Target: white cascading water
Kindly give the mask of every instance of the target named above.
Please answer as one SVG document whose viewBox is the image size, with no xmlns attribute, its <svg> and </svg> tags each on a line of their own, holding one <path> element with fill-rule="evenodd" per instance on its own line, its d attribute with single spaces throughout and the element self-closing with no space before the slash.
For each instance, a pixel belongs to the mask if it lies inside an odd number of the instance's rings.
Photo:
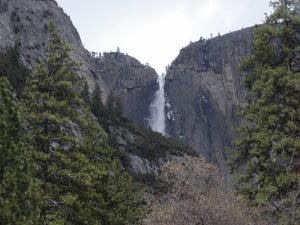
<svg viewBox="0 0 300 225">
<path fill-rule="evenodd" d="M 166 134 L 165 127 L 166 117 L 165 110 L 165 106 L 166 100 L 164 88 L 165 84 L 165 75 L 163 75 L 158 77 L 157 81 L 159 85 L 159 89 L 155 92 L 154 98 L 150 106 L 150 116 L 151 114 L 150 122 L 150 126 L 152 130 L 160 133 L 164 135 Z"/>
</svg>

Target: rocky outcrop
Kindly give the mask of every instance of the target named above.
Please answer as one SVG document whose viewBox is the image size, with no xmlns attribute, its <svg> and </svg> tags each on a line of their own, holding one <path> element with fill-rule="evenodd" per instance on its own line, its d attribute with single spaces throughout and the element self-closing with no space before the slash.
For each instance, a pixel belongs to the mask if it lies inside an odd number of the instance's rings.
<svg viewBox="0 0 300 225">
<path fill-rule="evenodd" d="M 238 111 L 243 102 L 245 91 L 243 87 L 243 77 L 238 68 L 241 58 L 251 52 L 251 43 L 253 39 L 253 28 L 248 28 L 236 32 L 206 40 L 201 40 L 191 44 L 181 50 L 179 55 L 173 62 L 167 72 L 165 89 L 168 97 L 167 110 L 167 131 L 169 135 L 178 139 L 192 147 L 207 158 L 210 162 L 216 162 L 225 172 L 226 149 L 232 146 L 231 142 L 236 135 L 236 128 L 239 123 Z"/>
<path fill-rule="evenodd" d="M 157 88 L 157 84 L 156 80 L 158 76 L 154 69 L 148 66 L 141 64 L 139 61 L 132 57 L 119 52 L 113 52 L 109 53 L 104 53 L 103 56 L 95 58 L 99 72 L 106 85 L 108 92 L 114 94 L 121 102 L 124 114 L 127 118 L 134 122 L 144 126 L 149 127 L 149 120 L 150 116 L 149 107 L 153 96 Z"/>
</svg>

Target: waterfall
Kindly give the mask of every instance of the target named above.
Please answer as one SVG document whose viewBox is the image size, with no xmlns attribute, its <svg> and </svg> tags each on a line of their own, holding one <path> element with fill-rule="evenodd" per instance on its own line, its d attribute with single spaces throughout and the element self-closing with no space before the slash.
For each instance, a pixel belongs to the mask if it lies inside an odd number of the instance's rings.
<svg viewBox="0 0 300 225">
<path fill-rule="evenodd" d="M 165 127 L 166 117 L 165 110 L 165 106 L 166 100 L 164 88 L 165 86 L 165 75 L 163 75 L 158 77 L 157 81 L 159 85 L 159 89 L 155 92 L 154 98 L 150 106 L 150 116 L 151 114 L 150 121 L 150 126 L 152 130 L 160 133 L 164 135 L 166 134 Z"/>
</svg>

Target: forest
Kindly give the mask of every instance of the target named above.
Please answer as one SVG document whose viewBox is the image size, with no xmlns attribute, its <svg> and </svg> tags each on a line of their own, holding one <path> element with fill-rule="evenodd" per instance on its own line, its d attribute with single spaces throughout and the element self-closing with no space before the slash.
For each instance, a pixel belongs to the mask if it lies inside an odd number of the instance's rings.
<svg viewBox="0 0 300 225">
<path fill-rule="evenodd" d="M 198 152 L 183 134 L 183 128 L 179 133 L 180 138 L 160 134 L 127 118 L 128 105 L 123 102 L 125 97 L 111 89 L 107 91 L 98 79 L 93 85 L 82 72 L 85 65 L 73 58 L 73 45 L 69 43 L 62 33 L 63 28 L 56 22 L 54 14 L 48 12 L 46 34 L 45 55 L 29 65 L 24 56 L 24 44 L 19 40 L 0 49 L 0 225 L 7 225 L 233 225 L 300 225 L 300 22 L 300 2 L 296 0 L 271 1 L 273 12 L 266 16 L 264 23 L 253 28 L 253 38 L 251 52 L 240 59 L 238 65 L 245 94 L 245 103 L 239 106 L 239 122 L 232 146 L 223 150 L 226 160 L 226 171 L 217 163 Z M 91 57 L 90 61 L 101 61 L 101 70 L 105 67 L 114 71 L 114 66 L 129 62 L 118 48 L 113 59 Z M 200 105 L 199 113 L 209 114 L 213 108 L 208 106 L 210 99 L 202 96 L 198 101 Z M 14 2 L 0 0 L 0 20 Z M 208 65 L 207 69 L 198 73 L 211 73 L 211 59 L 205 55 L 205 61 Z M 13 35 L 24 35 L 21 18 L 18 22 L 20 31 Z M 138 89 L 127 84 L 126 94 Z M 144 68 L 134 61 L 132 68 Z M 123 80 L 116 78 L 118 86 Z M 166 109 L 172 107 L 164 102 Z M 209 54 L 206 45 L 205 54 Z"/>
</svg>

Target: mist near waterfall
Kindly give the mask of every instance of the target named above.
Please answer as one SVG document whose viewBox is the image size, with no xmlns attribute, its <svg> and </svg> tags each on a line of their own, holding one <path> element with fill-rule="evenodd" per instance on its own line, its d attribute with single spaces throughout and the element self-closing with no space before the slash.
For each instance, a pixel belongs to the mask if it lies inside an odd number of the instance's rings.
<svg viewBox="0 0 300 225">
<path fill-rule="evenodd" d="M 150 106 L 150 126 L 152 130 L 160 133 L 164 135 L 166 135 L 166 118 L 165 107 L 166 99 L 164 87 L 165 85 L 165 75 L 162 75 L 157 78 L 157 80 L 159 87 L 155 94 L 152 102 Z"/>
</svg>

